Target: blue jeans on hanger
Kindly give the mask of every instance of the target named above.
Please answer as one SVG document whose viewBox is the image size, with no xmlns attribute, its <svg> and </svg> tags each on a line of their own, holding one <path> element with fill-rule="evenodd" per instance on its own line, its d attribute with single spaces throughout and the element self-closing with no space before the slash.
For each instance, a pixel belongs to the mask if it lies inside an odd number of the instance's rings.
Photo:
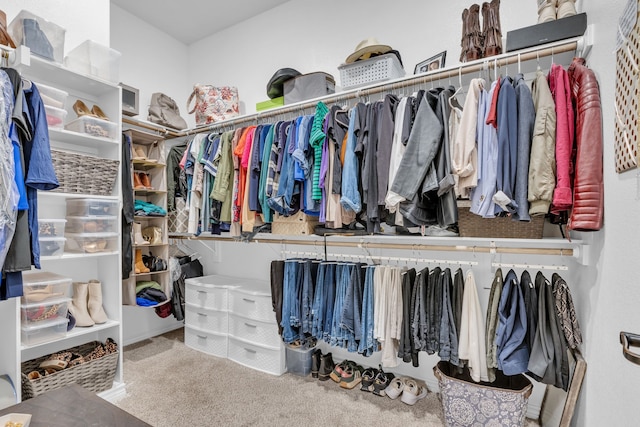
<svg viewBox="0 0 640 427">
<path fill-rule="evenodd" d="M 361 338 L 358 347 L 358 352 L 364 356 L 370 356 L 378 349 L 378 344 L 374 337 L 374 297 L 373 290 L 374 286 L 373 277 L 374 279 L 375 266 L 367 266 L 365 275 L 365 279 L 362 300 L 362 320 L 360 325 L 361 329 Z"/>
<path fill-rule="evenodd" d="M 294 341 L 298 338 L 298 332 L 294 330 L 294 323 L 292 322 L 296 305 L 299 307 L 297 295 L 296 283 L 300 267 L 298 260 L 286 260 L 284 270 L 282 316 L 281 325 L 283 329 L 282 335 L 284 343 L 290 343 Z"/>
<path fill-rule="evenodd" d="M 359 173 L 359 165 L 358 159 L 355 153 L 356 141 L 356 136 L 354 131 L 357 111 L 354 107 L 349 113 L 350 117 L 344 162 L 342 173 L 342 195 L 340 199 L 341 205 L 347 210 L 359 213 L 362 208 L 361 196 L 358 189 Z"/>
<path fill-rule="evenodd" d="M 331 332 L 333 317 L 333 311 L 336 289 L 337 268 L 338 266 L 335 262 L 326 263 L 326 267 L 324 285 L 323 303 L 320 309 L 322 314 L 323 324 L 323 332 L 322 339 L 329 344 L 331 337 Z"/>
<path fill-rule="evenodd" d="M 343 307 L 340 324 L 344 331 L 348 341 L 347 344 L 348 351 L 356 353 L 358 346 L 356 342 L 361 335 L 361 321 L 362 297 L 361 266 L 364 264 L 355 264 L 351 271 L 347 286 L 347 290 L 345 298 L 345 303 Z"/>
<path fill-rule="evenodd" d="M 313 261 L 310 259 L 305 259 L 303 266 L 303 277 L 301 293 L 301 317 L 302 328 L 301 330 L 302 334 L 306 333 L 310 334 L 312 331 L 312 317 L 311 315 L 314 296 L 313 291 L 312 265 Z"/>
<path fill-rule="evenodd" d="M 322 339 L 324 321 L 323 317 L 324 313 L 325 272 L 327 268 L 327 263 L 321 263 L 318 268 L 316 279 L 316 284 L 314 292 L 311 313 L 311 320 L 312 324 L 311 335 L 319 340 Z"/>
<path fill-rule="evenodd" d="M 336 270 L 336 284 L 337 282 L 333 314 L 330 344 L 335 346 L 346 347 L 347 339 L 346 329 L 342 328 L 341 323 L 342 310 L 345 303 L 346 295 L 351 273 L 351 269 L 355 267 L 354 264 L 339 264 Z"/>
</svg>

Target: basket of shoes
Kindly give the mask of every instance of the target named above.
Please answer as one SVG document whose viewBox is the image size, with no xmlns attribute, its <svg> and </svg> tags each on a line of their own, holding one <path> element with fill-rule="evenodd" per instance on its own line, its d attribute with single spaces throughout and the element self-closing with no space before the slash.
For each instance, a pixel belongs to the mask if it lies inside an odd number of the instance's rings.
<svg viewBox="0 0 640 427">
<path fill-rule="evenodd" d="M 22 375 L 22 400 L 28 399 L 69 384 L 76 383 L 88 390 L 97 393 L 110 389 L 113 385 L 118 359 L 118 346 L 111 338 L 104 343 L 95 341 L 71 348 L 64 351 L 23 362 L 21 366 Z"/>
<path fill-rule="evenodd" d="M 441 361 L 434 368 L 434 373 L 439 383 L 440 394 L 446 426 L 502 425 L 517 426 L 524 426 L 528 400 L 531 394 L 533 386 L 529 380 L 522 374 L 511 376 L 507 376 L 497 370 L 495 382 L 474 382 L 471 378 L 468 368 L 464 368 L 461 374 L 457 373 L 459 368 L 447 362 Z"/>
</svg>

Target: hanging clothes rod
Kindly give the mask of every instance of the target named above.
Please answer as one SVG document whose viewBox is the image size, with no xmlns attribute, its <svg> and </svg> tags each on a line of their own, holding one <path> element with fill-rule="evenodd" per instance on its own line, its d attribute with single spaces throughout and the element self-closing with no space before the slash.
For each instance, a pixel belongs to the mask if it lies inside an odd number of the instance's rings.
<svg viewBox="0 0 640 427">
<path fill-rule="evenodd" d="M 562 271 L 567 271 L 569 270 L 568 266 L 564 265 L 548 265 L 526 264 L 520 264 L 508 263 L 494 262 L 491 264 L 493 268 L 518 269 L 524 269 L 539 270 Z"/>
<path fill-rule="evenodd" d="M 123 122 L 158 131 L 174 137 L 179 137 L 219 130 L 233 130 L 239 123 L 253 122 L 257 124 L 263 119 L 286 115 L 295 112 L 303 115 L 306 109 L 314 109 L 319 101 L 330 104 L 341 103 L 354 99 L 363 99 L 369 96 L 385 92 L 390 92 L 408 87 L 422 85 L 430 82 L 457 77 L 461 80 L 461 76 L 486 70 L 495 69 L 524 61 L 530 61 L 563 53 L 576 51 L 584 48 L 584 41 L 581 37 L 561 41 L 514 52 L 510 52 L 488 58 L 484 58 L 454 66 L 436 70 L 427 73 L 405 77 L 336 93 L 261 112 L 241 116 L 209 125 L 178 131 L 151 126 L 147 123 L 123 117 Z"/>
<path fill-rule="evenodd" d="M 313 240 L 279 239 L 259 238 L 244 242 L 265 243 L 287 245 L 313 246 L 319 249 L 325 246 L 358 248 L 371 249 L 390 249 L 399 250 L 457 252 L 536 255 L 563 256 L 571 257 L 579 256 L 579 250 L 571 248 L 556 248 L 542 247 L 538 248 L 516 247 L 501 247 L 496 245 L 493 241 L 489 242 L 489 246 L 483 246 L 457 245 L 452 243 L 451 245 L 436 245 L 417 243 L 394 243 L 372 242 L 350 241 L 333 241 Z M 168 237 L 175 239 L 196 240 L 210 240 L 232 242 L 240 242 L 232 237 L 223 237 L 211 235 L 201 235 L 196 237 L 191 235 L 177 234 L 172 234 Z"/>
<path fill-rule="evenodd" d="M 428 259 L 416 257 L 398 257 L 380 256 L 360 254 L 351 254 L 327 253 L 326 256 L 328 257 L 340 259 L 367 259 L 391 262 L 404 262 L 434 264 L 459 265 L 475 266 L 479 264 L 477 261 L 440 260 L 436 259 Z M 298 257 L 317 258 L 321 258 L 326 254 L 321 254 L 314 252 L 305 252 L 285 250 L 280 253 Z"/>
</svg>

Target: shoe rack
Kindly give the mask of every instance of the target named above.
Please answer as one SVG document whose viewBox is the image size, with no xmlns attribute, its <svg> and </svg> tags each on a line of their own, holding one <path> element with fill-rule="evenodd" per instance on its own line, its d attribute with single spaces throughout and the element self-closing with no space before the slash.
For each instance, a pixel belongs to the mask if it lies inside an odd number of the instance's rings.
<svg viewBox="0 0 640 427">
<path fill-rule="evenodd" d="M 169 298 L 171 286 L 170 274 L 168 270 L 169 250 L 167 233 L 168 227 L 168 221 L 166 216 L 140 216 L 136 215 L 134 219 L 133 236 L 133 257 L 134 265 L 129 278 L 123 281 L 123 304 L 137 307 L 135 287 L 138 281 L 153 281 L 158 282 Z M 141 200 L 158 206 L 166 210 L 167 206 L 167 192 L 165 138 L 158 134 L 131 128 L 123 131 L 131 139 L 131 171 L 134 200 Z M 142 256 L 152 255 L 164 259 L 168 268 L 162 271 L 148 271 L 142 262 Z M 143 308 L 154 308 L 161 304 Z M 156 232 L 152 233 L 153 227 L 157 227 Z"/>
<path fill-rule="evenodd" d="M 101 315 L 100 323 L 89 327 L 77 327 L 59 334 L 53 333 L 40 340 L 30 340 L 27 332 L 26 339 L 21 318 L 22 298 L 14 298 L 0 302 L 0 336 L 4 337 L 0 348 L 0 374 L 7 374 L 15 386 L 17 402 L 22 401 L 21 384 L 21 363 L 97 340 L 104 342 L 110 337 L 122 349 L 122 312 L 120 239 L 116 238 L 108 248 L 91 252 L 87 250 L 72 252 L 69 248 L 70 236 L 65 232 L 66 246 L 63 253 L 47 254 L 41 251 L 41 272 L 62 276 L 70 281 L 88 283 L 92 280 L 99 281 L 102 305 L 106 319 Z M 49 136 L 51 149 L 78 155 L 85 155 L 118 162 L 121 168 L 121 91 L 117 85 L 95 77 L 71 71 L 63 66 L 30 54 L 28 49 L 21 46 L 15 52 L 9 66 L 17 70 L 23 79 L 67 93 L 59 108 L 62 120 L 58 126 L 49 126 Z M 105 203 L 114 207 L 114 217 L 110 226 L 113 235 L 119 235 L 121 230 L 120 207 L 122 202 L 119 172 L 111 193 L 98 195 L 57 191 L 38 191 L 38 218 L 56 221 L 63 225 L 67 215 L 67 202 L 90 198 L 100 204 Z M 72 106 L 76 100 L 81 100 L 87 106 L 98 106 L 103 114 L 109 118 L 108 128 L 115 131 L 115 135 L 97 136 L 87 132 L 74 130 L 69 124 L 80 119 Z M 120 351 L 113 387 L 99 395 L 114 400 L 125 393 L 122 369 L 122 351 Z M 65 297 L 74 296 L 70 287 L 64 291 Z"/>
</svg>

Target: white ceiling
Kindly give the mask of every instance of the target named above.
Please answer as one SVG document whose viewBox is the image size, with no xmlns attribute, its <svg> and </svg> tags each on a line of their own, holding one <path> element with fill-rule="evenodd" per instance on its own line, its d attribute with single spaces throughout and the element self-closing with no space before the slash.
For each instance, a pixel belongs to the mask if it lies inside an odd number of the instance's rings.
<svg viewBox="0 0 640 427">
<path fill-rule="evenodd" d="M 111 3 L 116 5 L 183 43 L 189 45 L 208 36 L 266 11 L 284 3 L 289 0 L 167 0 L 111 0 Z"/>
</svg>

